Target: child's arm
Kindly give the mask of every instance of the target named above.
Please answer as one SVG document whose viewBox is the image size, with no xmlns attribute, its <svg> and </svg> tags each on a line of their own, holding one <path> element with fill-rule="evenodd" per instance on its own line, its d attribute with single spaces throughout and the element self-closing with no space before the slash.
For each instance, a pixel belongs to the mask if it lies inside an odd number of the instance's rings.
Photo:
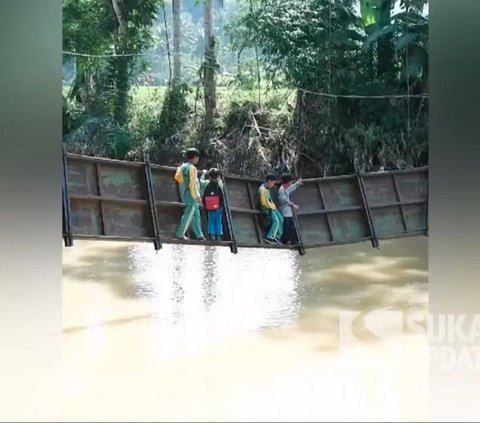
<svg viewBox="0 0 480 423">
<path fill-rule="evenodd" d="M 206 188 L 210 182 L 206 177 L 206 171 L 204 171 L 203 170 L 202 175 L 200 178 L 200 194 L 203 198 L 203 195 L 205 191 Z"/>
<path fill-rule="evenodd" d="M 288 194 L 292 191 L 288 191 L 284 189 L 279 189 L 278 194 L 278 198 L 281 204 L 288 204 L 289 206 L 293 206 L 293 204 L 290 200 Z M 292 185 L 293 186 L 289 188 L 291 188 L 294 186 Z"/>
<path fill-rule="evenodd" d="M 200 201 L 200 194 L 198 188 L 197 181 L 198 183 L 197 176 L 197 171 L 196 167 L 192 165 L 190 168 L 190 175 L 189 188 L 192 196 L 194 200 Z"/>
<path fill-rule="evenodd" d="M 179 166 L 176 171 L 174 179 L 178 184 L 182 184 L 184 183 L 183 176 L 183 170 L 182 166 Z"/>
<path fill-rule="evenodd" d="M 267 194 L 267 190 L 263 187 L 261 188 L 260 189 L 260 200 L 262 207 L 266 208 L 267 209 L 274 210 L 277 208 L 276 207 L 271 201 L 270 202 Z"/>
<path fill-rule="evenodd" d="M 288 188 L 288 192 L 289 194 L 291 193 L 300 187 L 303 183 L 302 179 L 301 178 L 298 180 Z"/>
</svg>

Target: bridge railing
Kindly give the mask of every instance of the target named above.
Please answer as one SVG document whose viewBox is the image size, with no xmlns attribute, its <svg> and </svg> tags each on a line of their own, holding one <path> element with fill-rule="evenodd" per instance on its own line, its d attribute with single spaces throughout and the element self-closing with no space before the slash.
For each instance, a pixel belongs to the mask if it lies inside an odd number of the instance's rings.
<svg viewBox="0 0 480 423">
<path fill-rule="evenodd" d="M 296 248 L 302 253 L 308 248 L 370 240 L 377 247 L 380 239 L 425 234 L 427 230 L 428 171 L 427 167 L 403 171 L 310 179 L 304 180 L 303 186 L 294 193 L 294 200 L 301 207 L 296 216 L 296 230 L 300 241 L 299 245 L 287 246 L 270 245 L 264 242 L 266 230 L 261 214 L 257 208 L 255 197 L 261 181 L 255 179 L 229 175 L 225 179 L 227 199 L 227 209 L 225 215 L 226 241 L 208 242 L 208 245 L 226 245 L 236 252 L 238 247 L 285 248 Z M 68 154 L 64 154 L 64 171 L 63 200 L 64 218 L 63 230 L 66 245 L 71 245 L 72 238 L 129 240 L 153 242 L 157 250 L 163 243 L 203 243 L 195 241 L 180 241 L 175 238 L 175 233 L 183 212 L 182 191 L 173 179 L 175 169 L 146 162 L 130 162 Z M 203 224 L 206 230 L 206 215 L 202 212 Z"/>
</svg>

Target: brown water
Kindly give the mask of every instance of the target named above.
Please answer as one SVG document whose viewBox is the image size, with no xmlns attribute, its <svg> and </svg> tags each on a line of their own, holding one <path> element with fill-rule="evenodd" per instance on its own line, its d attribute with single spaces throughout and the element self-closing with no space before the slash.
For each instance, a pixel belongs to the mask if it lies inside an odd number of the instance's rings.
<svg viewBox="0 0 480 423">
<path fill-rule="evenodd" d="M 166 246 L 156 255 L 152 245 L 103 242 L 76 242 L 74 248 L 64 249 L 63 267 L 65 414 L 66 420 L 205 421 L 380 420 L 427 419 L 428 364 L 426 337 L 420 334 L 402 334 L 394 314 L 377 314 L 380 309 L 399 310 L 420 320 L 426 316 L 428 306 L 427 237 L 384 241 L 379 252 L 368 243 L 311 250 L 303 257 L 292 251 L 246 250 L 234 255 L 226 248 L 183 246 Z M 354 338 L 343 338 L 344 318 L 349 311 L 371 314 L 364 319 L 370 331 L 361 322 L 352 324 Z"/>
</svg>

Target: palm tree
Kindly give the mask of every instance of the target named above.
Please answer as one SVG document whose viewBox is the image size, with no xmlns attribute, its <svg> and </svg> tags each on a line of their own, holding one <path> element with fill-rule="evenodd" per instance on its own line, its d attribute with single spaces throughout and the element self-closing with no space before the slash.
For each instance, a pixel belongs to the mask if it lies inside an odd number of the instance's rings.
<svg viewBox="0 0 480 423">
<path fill-rule="evenodd" d="M 213 125 L 213 120 L 216 109 L 216 97 L 215 72 L 215 39 L 213 33 L 213 0 L 204 0 L 204 33 L 205 51 L 204 74 L 204 87 L 205 109 L 205 129 L 208 130 L 212 129 Z"/>
<path fill-rule="evenodd" d="M 173 43 L 174 69 L 173 76 L 175 81 L 179 82 L 181 78 L 181 0 L 172 0 L 173 27 Z"/>
</svg>

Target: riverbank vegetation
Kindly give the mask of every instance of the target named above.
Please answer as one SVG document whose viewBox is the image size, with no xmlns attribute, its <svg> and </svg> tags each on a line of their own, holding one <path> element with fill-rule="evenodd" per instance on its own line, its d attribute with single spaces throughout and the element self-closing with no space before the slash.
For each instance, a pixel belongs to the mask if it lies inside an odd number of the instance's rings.
<svg viewBox="0 0 480 423">
<path fill-rule="evenodd" d="M 219 164 L 229 173 L 259 176 L 268 171 L 290 171 L 308 177 L 424 165 L 428 160 L 428 20 L 425 0 L 173 0 L 64 0 L 63 13 L 64 39 L 63 137 L 68 151 L 139 161 L 148 153 L 152 162 L 173 165 L 179 162 L 186 147 L 197 146 L 205 157 L 204 166 Z"/>
</svg>

